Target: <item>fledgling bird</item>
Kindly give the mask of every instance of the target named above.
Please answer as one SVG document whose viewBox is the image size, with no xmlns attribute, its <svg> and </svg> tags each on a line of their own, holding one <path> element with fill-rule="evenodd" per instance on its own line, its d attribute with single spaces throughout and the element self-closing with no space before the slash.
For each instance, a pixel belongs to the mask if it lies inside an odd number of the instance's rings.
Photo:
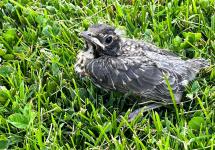
<svg viewBox="0 0 215 150">
<path fill-rule="evenodd" d="M 170 95 L 170 92 L 167 85 L 166 78 L 168 80 L 174 95 L 177 105 L 181 102 L 182 95 L 185 87 L 189 82 L 194 79 L 197 73 L 203 68 L 209 66 L 209 62 L 204 59 L 194 59 L 184 60 L 167 50 L 161 49 L 152 44 L 143 41 L 130 39 L 121 37 L 116 31 L 114 27 L 104 24 L 99 24 L 97 25 L 93 25 L 87 29 L 89 30 L 80 33 L 86 42 L 86 46 L 85 50 L 80 52 L 77 57 L 77 61 L 75 65 L 75 70 L 78 75 L 83 76 L 89 76 L 97 86 L 107 90 L 115 90 L 124 93 L 130 92 L 134 95 L 141 96 L 144 102 L 149 102 L 147 107 L 143 108 L 145 111 L 151 109 L 157 108 L 164 105 L 170 104 L 173 102 Z M 130 120 L 140 112 L 142 112 L 142 107 L 132 112 L 129 116 Z"/>
</svg>

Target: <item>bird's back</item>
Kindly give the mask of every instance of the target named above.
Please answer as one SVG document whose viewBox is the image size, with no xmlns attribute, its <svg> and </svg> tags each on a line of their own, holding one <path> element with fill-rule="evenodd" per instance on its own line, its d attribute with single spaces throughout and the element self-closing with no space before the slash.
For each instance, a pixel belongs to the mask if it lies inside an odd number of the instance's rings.
<svg viewBox="0 0 215 150">
<path fill-rule="evenodd" d="M 172 52 L 166 49 L 162 49 L 150 43 L 143 41 L 137 41 L 130 39 L 126 39 L 122 40 L 122 50 L 123 56 L 127 57 L 128 56 L 140 56 L 144 59 L 148 59 L 154 62 L 159 68 L 172 70 L 174 72 L 182 76 L 184 80 L 186 80 L 190 81 L 194 79 L 196 75 L 201 69 L 209 66 L 210 65 L 208 61 L 204 59 L 193 59 L 183 60 L 178 56 Z"/>
</svg>

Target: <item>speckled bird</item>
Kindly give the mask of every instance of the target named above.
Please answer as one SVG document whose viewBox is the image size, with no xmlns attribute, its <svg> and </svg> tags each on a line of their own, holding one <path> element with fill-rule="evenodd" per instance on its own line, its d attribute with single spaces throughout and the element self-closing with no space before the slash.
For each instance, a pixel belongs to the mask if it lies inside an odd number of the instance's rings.
<svg viewBox="0 0 215 150">
<path fill-rule="evenodd" d="M 75 72 L 82 77 L 85 76 L 89 76 L 95 85 L 103 89 L 110 90 L 115 90 L 123 93 L 127 93 L 129 92 L 135 95 L 142 97 L 143 102 L 147 102 L 147 106 L 143 108 L 140 108 L 132 112 L 129 117 L 131 119 L 140 112 L 145 111 L 169 104 L 173 103 L 167 84 L 168 82 L 171 87 L 172 91 L 177 104 L 181 102 L 182 95 L 186 85 L 195 78 L 196 74 L 203 68 L 209 66 L 208 60 L 202 59 L 196 59 L 182 60 L 181 58 L 167 50 L 159 48 L 152 44 L 144 41 L 124 38 L 118 33 L 114 27 L 105 24 L 91 25 L 86 32 L 85 31 L 80 34 L 86 42 L 86 48 L 79 53 L 77 57 L 77 61 L 75 65 Z"/>
</svg>

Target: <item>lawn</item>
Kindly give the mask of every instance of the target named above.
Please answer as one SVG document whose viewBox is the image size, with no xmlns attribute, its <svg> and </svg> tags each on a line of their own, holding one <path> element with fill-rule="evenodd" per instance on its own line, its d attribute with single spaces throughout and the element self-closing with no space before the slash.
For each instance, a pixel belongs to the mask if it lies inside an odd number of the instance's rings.
<svg viewBox="0 0 215 150">
<path fill-rule="evenodd" d="M 0 71 L 0 149 L 118 149 L 194 149 L 215 149 L 215 69 L 213 65 L 215 61 L 215 0 L 156 0 L 123 0 L 119 1 L 113 0 L 94 0 L 90 1 L 86 0 L 10 0 L 0 0 L 0 56 L 1 60 Z M 138 106 L 135 101 L 120 93 L 104 91 L 95 87 L 89 79 L 81 79 L 74 73 L 74 65 L 78 51 L 84 47 L 84 40 L 79 37 L 79 33 L 95 23 L 106 23 L 114 26 L 126 32 L 127 37 L 146 40 L 160 47 L 169 49 L 185 59 L 201 57 L 211 61 L 211 67 L 198 75 L 195 81 L 191 82 L 186 89 L 181 105 L 165 107 L 147 112 L 128 123 L 128 113 Z"/>
</svg>

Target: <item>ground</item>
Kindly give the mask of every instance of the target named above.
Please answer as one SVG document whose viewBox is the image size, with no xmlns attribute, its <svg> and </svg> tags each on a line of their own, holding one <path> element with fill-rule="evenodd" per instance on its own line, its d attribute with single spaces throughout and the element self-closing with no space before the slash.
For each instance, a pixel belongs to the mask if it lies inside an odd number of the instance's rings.
<svg viewBox="0 0 215 150">
<path fill-rule="evenodd" d="M 129 149 L 213 149 L 215 145 L 215 69 L 213 65 L 215 61 L 215 0 L 161 0 L 155 1 L 134 0 L 114 1 L 108 0 L 104 1 L 96 0 L 75 0 L 71 1 L 67 0 L 1 0 L 0 5 L 0 55 L 1 59 L 0 74 L 0 149 Z M 183 98 L 184 104 L 162 108 L 139 115 L 134 121 L 128 122 L 128 115 L 130 110 L 139 106 L 133 104 L 135 100 L 119 93 L 103 91 L 95 87 L 89 79 L 80 79 L 74 72 L 74 65 L 78 51 L 84 47 L 84 41 L 79 36 L 80 32 L 86 29 L 89 25 L 96 23 L 107 23 L 125 31 L 128 37 L 146 40 L 160 47 L 166 48 L 186 59 L 200 57 L 210 60 L 212 65 L 210 69 L 203 71 L 187 88 Z"/>
</svg>

